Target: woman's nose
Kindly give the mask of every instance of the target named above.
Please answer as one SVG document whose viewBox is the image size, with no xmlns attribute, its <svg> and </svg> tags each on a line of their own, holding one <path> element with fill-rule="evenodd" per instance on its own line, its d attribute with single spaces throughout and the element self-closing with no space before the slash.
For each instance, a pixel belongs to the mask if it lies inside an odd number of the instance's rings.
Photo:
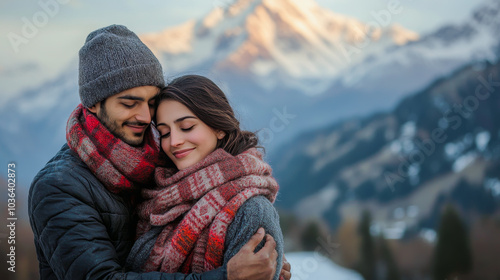
<svg viewBox="0 0 500 280">
<path fill-rule="evenodd" d="M 184 143 L 184 138 L 183 140 L 182 134 L 175 131 L 171 131 L 170 134 L 171 146 L 173 146 L 175 147 L 180 145 Z"/>
</svg>

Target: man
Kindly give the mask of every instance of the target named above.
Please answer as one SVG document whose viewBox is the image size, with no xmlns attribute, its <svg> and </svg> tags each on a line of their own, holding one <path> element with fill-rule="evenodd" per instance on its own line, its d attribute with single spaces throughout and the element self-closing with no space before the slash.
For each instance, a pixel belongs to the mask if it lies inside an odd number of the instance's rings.
<svg viewBox="0 0 500 280">
<path fill-rule="evenodd" d="M 127 272 L 123 266 L 134 240 L 135 224 L 133 212 L 138 188 L 152 183 L 153 170 L 158 163 L 159 149 L 150 126 L 153 100 L 164 83 L 161 65 L 152 53 L 135 34 L 123 26 L 113 25 L 95 31 L 90 34 L 80 52 L 79 81 L 80 104 L 70 116 L 67 127 L 67 143 L 61 149 L 34 178 L 29 193 L 29 214 L 39 263 L 40 279 L 260 279 L 270 279 L 276 270 L 276 255 L 274 239 L 260 230 L 224 267 L 201 274 L 169 274 L 157 272 L 143 273 Z M 260 251 L 254 253 L 254 249 L 266 235 L 266 243 Z M 285 278 L 290 278 L 288 265 Z"/>
</svg>

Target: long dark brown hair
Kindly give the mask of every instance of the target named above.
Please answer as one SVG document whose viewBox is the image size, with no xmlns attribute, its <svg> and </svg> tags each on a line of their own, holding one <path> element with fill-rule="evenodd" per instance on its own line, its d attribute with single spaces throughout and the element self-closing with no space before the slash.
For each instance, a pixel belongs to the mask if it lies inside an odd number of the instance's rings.
<svg viewBox="0 0 500 280">
<path fill-rule="evenodd" d="M 185 75 L 172 80 L 167 86 L 161 90 L 155 101 L 155 111 L 154 120 L 156 124 L 156 112 L 159 105 L 162 101 L 168 99 L 177 101 L 184 105 L 198 117 L 203 122 L 214 130 L 225 131 L 225 137 L 217 142 L 217 148 L 221 148 L 233 155 L 239 154 L 250 148 L 258 147 L 258 138 L 255 133 L 241 130 L 240 123 L 236 118 L 233 110 L 228 101 L 223 91 L 212 81 L 204 76 L 194 75 Z"/>
</svg>

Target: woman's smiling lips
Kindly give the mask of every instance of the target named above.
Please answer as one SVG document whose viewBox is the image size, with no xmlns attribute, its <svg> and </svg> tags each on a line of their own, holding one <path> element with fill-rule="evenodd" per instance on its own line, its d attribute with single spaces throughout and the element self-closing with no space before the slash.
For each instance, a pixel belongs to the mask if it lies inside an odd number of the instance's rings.
<svg viewBox="0 0 500 280">
<path fill-rule="evenodd" d="M 191 151 L 195 149 L 196 148 L 192 148 L 188 149 L 185 149 L 173 152 L 173 155 L 178 159 L 182 158 L 188 155 Z"/>
</svg>

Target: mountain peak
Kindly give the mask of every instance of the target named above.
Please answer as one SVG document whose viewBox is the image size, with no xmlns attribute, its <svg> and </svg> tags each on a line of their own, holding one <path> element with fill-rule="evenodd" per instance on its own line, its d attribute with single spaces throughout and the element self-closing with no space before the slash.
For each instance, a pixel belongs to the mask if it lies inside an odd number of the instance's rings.
<svg viewBox="0 0 500 280">
<path fill-rule="evenodd" d="M 287 84 L 292 87 L 301 87 L 301 80 L 307 80 L 307 86 L 301 88 L 310 88 L 311 81 L 322 81 L 330 79 L 342 69 L 356 61 L 360 61 L 364 57 L 389 45 L 396 44 L 400 45 L 417 39 L 418 35 L 399 26 L 373 29 L 366 35 L 366 25 L 356 19 L 341 15 L 321 7 L 313 0 L 239 0 L 230 5 L 217 7 L 201 19 L 183 24 L 159 33 L 140 36 L 144 41 L 164 63 L 164 68 L 173 74 L 187 70 L 215 70 L 249 76 L 265 87 L 272 88 L 278 84 Z M 269 84 L 268 76 L 272 74 L 276 77 L 275 84 Z M 362 49 L 352 55 L 349 48 Z M 299 83 L 290 85 L 290 80 L 296 81 Z"/>
<path fill-rule="evenodd" d="M 253 9 L 258 6 L 265 7 L 274 10 L 279 10 L 288 8 L 293 7 L 297 9 L 306 10 L 313 8 L 320 8 L 314 0 L 238 0 L 231 4 L 226 6 L 225 11 L 231 16 L 235 16 L 239 15 L 243 12 L 248 9 Z"/>
</svg>

